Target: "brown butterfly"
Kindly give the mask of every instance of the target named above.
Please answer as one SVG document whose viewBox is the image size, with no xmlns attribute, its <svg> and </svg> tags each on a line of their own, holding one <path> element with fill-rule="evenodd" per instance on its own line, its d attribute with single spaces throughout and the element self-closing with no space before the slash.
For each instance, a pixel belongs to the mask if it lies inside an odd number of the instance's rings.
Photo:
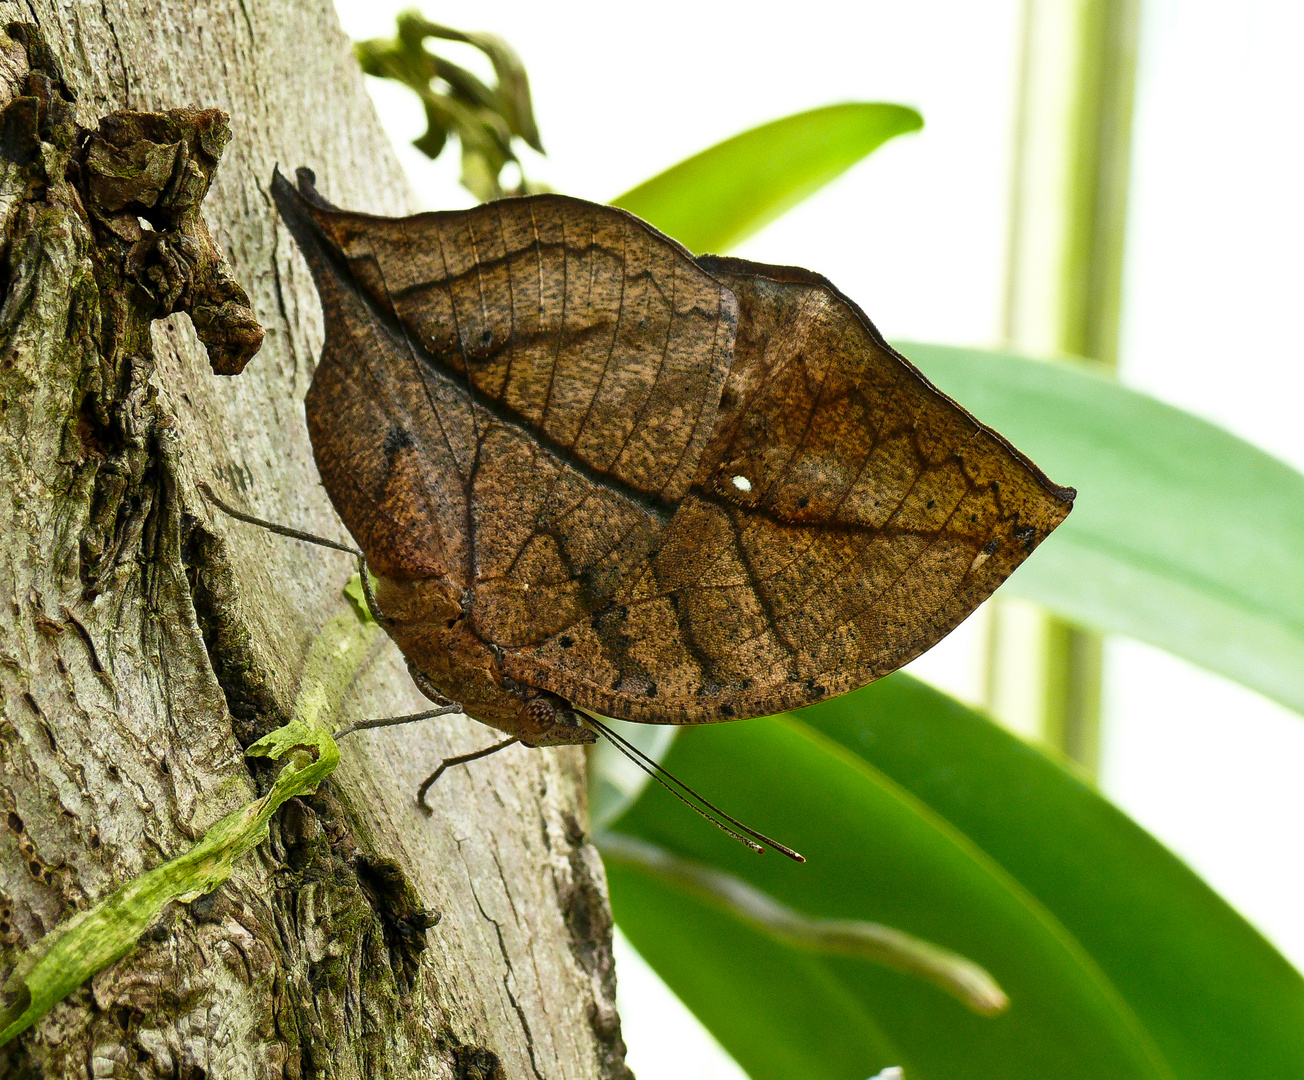
<svg viewBox="0 0 1304 1080">
<path fill-rule="evenodd" d="M 987 597 L 1069 513 L 1075 492 L 1052 484 L 1026 457 L 929 383 L 829 281 L 806 270 L 693 254 L 645 222 L 621 210 L 558 195 L 503 199 L 468 210 L 392 219 L 335 209 L 314 190 L 312 173 L 299 169 L 297 190 L 278 172 L 271 192 L 313 273 L 325 314 L 326 341 L 305 405 L 311 440 L 325 489 L 375 576 L 374 606 L 424 692 L 532 747 L 594 741 L 588 713 L 646 723 L 699 724 L 772 714 L 850 691 L 893 671 L 935 644 Z"/>
</svg>

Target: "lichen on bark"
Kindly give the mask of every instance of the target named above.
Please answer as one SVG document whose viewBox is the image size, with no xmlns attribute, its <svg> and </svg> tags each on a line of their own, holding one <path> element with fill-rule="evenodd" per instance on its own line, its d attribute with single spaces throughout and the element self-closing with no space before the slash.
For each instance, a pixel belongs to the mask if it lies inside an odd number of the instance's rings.
<svg viewBox="0 0 1304 1080">
<path fill-rule="evenodd" d="M 0 976 L 51 927 L 191 846 L 215 820 L 266 790 L 271 772 L 246 764 L 241 747 L 287 720 L 314 629 L 342 610 L 341 587 L 352 567 L 211 517 L 193 482 L 224 482 L 256 511 L 321 532 L 337 529 L 315 485 L 298 406 L 321 338 L 311 286 L 272 214 L 263 188 L 276 158 L 334 169 L 342 196 L 368 194 L 382 212 L 406 210 L 405 194 L 330 13 L 306 3 L 245 3 L 238 18 L 188 2 L 64 6 L 36 1 L 22 9 L 44 34 L 14 27 L 0 37 L 0 537 Z M 512 753 L 435 791 L 436 819 L 428 822 L 411 804 L 412 779 L 440 756 L 479 744 L 473 725 L 454 721 L 444 729 L 359 735 L 330 782 L 285 806 L 270 824 L 272 837 L 209 897 L 168 911 L 128 957 L 106 968 L 0 1053 L 0 1074 L 40 1076 L 263 1076 L 626 1077 L 610 965 L 610 924 L 601 866 L 586 836 L 582 762 L 576 752 Z M 379 650 L 344 699 L 353 716 L 413 712 L 413 694 L 393 649 Z M 256 344 L 258 320 L 270 330 L 262 356 L 237 380 L 213 377 L 239 368 Z M 217 109 L 166 107 L 189 100 L 216 101 L 234 117 L 235 141 Z"/>
</svg>

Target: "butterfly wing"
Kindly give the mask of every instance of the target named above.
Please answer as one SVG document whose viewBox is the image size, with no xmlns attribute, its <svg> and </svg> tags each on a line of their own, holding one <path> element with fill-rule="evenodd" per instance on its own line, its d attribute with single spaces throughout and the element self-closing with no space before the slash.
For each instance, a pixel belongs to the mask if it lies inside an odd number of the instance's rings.
<svg viewBox="0 0 1304 1080">
<path fill-rule="evenodd" d="M 1028 459 L 935 388 L 886 344 L 863 313 L 822 278 L 804 271 L 708 257 L 699 260 L 740 299 L 740 319 L 734 361 L 712 437 L 690 489 L 652 552 L 608 604 L 544 643 L 509 653 L 504 665 L 509 674 L 606 715 L 647 722 L 698 723 L 774 713 L 857 688 L 900 667 L 938 641 L 985 599 L 1066 515 L 1075 493 L 1051 484 Z"/>
<path fill-rule="evenodd" d="M 338 211 L 280 181 L 273 190 L 314 271 L 326 314 L 327 341 L 306 409 L 323 482 L 343 519 L 378 571 L 396 579 L 448 575 L 463 587 L 476 633 L 499 648 L 504 673 L 601 713 L 645 722 L 696 723 L 772 713 L 853 689 L 894 670 L 935 643 L 984 600 L 1069 512 L 1073 492 L 1053 486 L 1025 457 L 936 389 L 883 341 L 864 314 L 822 278 L 804 271 L 708 257 L 699 260 L 630 214 L 558 196 L 505 200 L 462 212 L 387 219 Z"/>
<path fill-rule="evenodd" d="M 379 572 L 401 579 L 447 572 L 467 590 L 472 624 L 484 640 L 506 648 L 536 645 L 605 604 L 632 570 L 645 562 L 691 485 L 714 422 L 733 347 L 737 308 L 732 292 L 699 267 L 687 251 L 625 212 L 556 195 L 504 200 L 466 211 L 390 219 L 338 211 L 280 181 L 278 203 L 310 260 L 326 312 L 327 342 L 307 403 L 310 432 L 323 480 L 340 515 Z"/>
</svg>

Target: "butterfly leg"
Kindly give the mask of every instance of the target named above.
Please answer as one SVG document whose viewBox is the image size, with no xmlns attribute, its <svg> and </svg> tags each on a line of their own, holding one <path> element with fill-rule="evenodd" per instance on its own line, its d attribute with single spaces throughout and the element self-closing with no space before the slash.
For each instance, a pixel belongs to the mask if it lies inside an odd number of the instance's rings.
<svg viewBox="0 0 1304 1080">
<path fill-rule="evenodd" d="M 488 756 L 519 741 L 516 737 L 512 737 L 477 751 L 444 759 L 435 771 L 422 782 L 417 791 L 416 801 L 421 810 L 428 816 L 432 814 L 433 810 L 426 801 L 426 796 L 429 789 L 441 776 L 448 767 L 467 763 Z"/>
<path fill-rule="evenodd" d="M 343 737 L 358 731 L 403 725 L 441 716 L 461 712 L 463 707 L 457 702 L 449 702 L 437 708 L 417 713 L 398 716 L 363 720 L 349 725 L 334 733 L 334 737 L 337 741 Z"/>
<path fill-rule="evenodd" d="M 464 712 L 461 704 L 453 701 L 439 691 L 432 682 L 409 662 L 409 673 L 424 695 L 437 704 L 436 708 L 412 714 L 363 720 L 347 726 L 334 733 L 335 740 L 358 731 L 410 724 L 441 716 Z"/>
<path fill-rule="evenodd" d="M 364 556 L 360 554 L 358 558 L 359 568 L 359 574 L 365 599 L 371 615 L 380 626 L 385 627 L 393 624 L 394 620 L 381 612 L 378 605 L 371 582 L 371 576 Z"/>
<path fill-rule="evenodd" d="M 409 660 L 407 664 L 409 674 L 417 688 L 430 700 L 442 707 L 453 703 L 433 682 L 430 678 L 426 675 Z"/>
</svg>

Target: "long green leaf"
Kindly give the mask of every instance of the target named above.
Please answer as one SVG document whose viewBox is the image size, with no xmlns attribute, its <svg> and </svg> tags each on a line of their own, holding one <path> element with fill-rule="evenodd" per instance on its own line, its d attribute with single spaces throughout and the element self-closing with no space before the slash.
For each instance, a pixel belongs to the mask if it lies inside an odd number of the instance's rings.
<svg viewBox="0 0 1304 1080">
<path fill-rule="evenodd" d="M 647 870 L 665 883 L 681 886 L 730 912 L 771 938 L 823 955 L 851 956 L 872 961 L 929 981 L 981 1015 L 999 1015 L 1010 1002 L 991 975 L 972 961 L 891 927 L 859 920 L 814 918 L 792 909 L 738 878 L 719 869 L 686 860 L 644 840 L 618 833 L 604 832 L 598 836 L 598 847 L 608 864 L 613 860 Z"/>
<path fill-rule="evenodd" d="M 1172 1077 L 1152 1043 L 1123 999 L 1076 941 L 1039 902 L 965 837 L 880 771 L 799 719 L 792 716 L 687 730 L 677 740 L 665 764 L 689 784 L 714 795 L 728 781 L 727 810 L 801 849 L 810 862 L 799 867 L 773 855 L 758 857 L 708 829 L 658 788 L 648 790 L 614 827 L 683 856 L 733 873 L 798 911 L 822 918 L 870 920 L 892 926 L 968 957 L 988 969 L 1010 996 L 1011 1007 L 998 1018 L 977 1017 L 929 983 L 859 960 L 815 956 L 781 944 L 689 892 L 627 865 L 611 864 L 612 907 L 630 940 L 756 1080 L 861 1080 L 887 1065 L 903 1065 L 910 1080 L 1024 1080 L 1086 1080 Z"/>
<path fill-rule="evenodd" d="M 1078 500 L 1070 517 L 1003 587 L 1003 592 L 1033 599 L 1073 620 L 1149 642 L 1238 681 L 1298 711 L 1304 712 L 1304 475 L 1214 425 L 1074 366 L 981 351 L 912 344 L 902 350 L 941 388 L 1015 443 L 1057 481 L 1078 487 Z"/>
<path fill-rule="evenodd" d="M 915 110 L 899 105 L 880 103 L 850 103 L 829 106 L 789 116 L 743 132 L 674 166 L 614 200 L 614 204 L 635 213 L 697 253 L 708 251 L 723 253 L 829 182 L 890 138 L 922 127 L 923 120 Z"/>
<path fill-rule="evenodd" d="M 1304 979 L 1241 918 L 1171 854 L 1094 791 L 1028 745 L 944 695 L 904 675 L 895 675 L 856 693 L 802 710 L 801 719 L 882 771 L 966 835 L 1033 894 L 1079 942 L 1120 991 L 1182 1080 L 1223 1080 L 1232 1061 L 1243 1076 L 1304 1076 Z"/>
</svg>

